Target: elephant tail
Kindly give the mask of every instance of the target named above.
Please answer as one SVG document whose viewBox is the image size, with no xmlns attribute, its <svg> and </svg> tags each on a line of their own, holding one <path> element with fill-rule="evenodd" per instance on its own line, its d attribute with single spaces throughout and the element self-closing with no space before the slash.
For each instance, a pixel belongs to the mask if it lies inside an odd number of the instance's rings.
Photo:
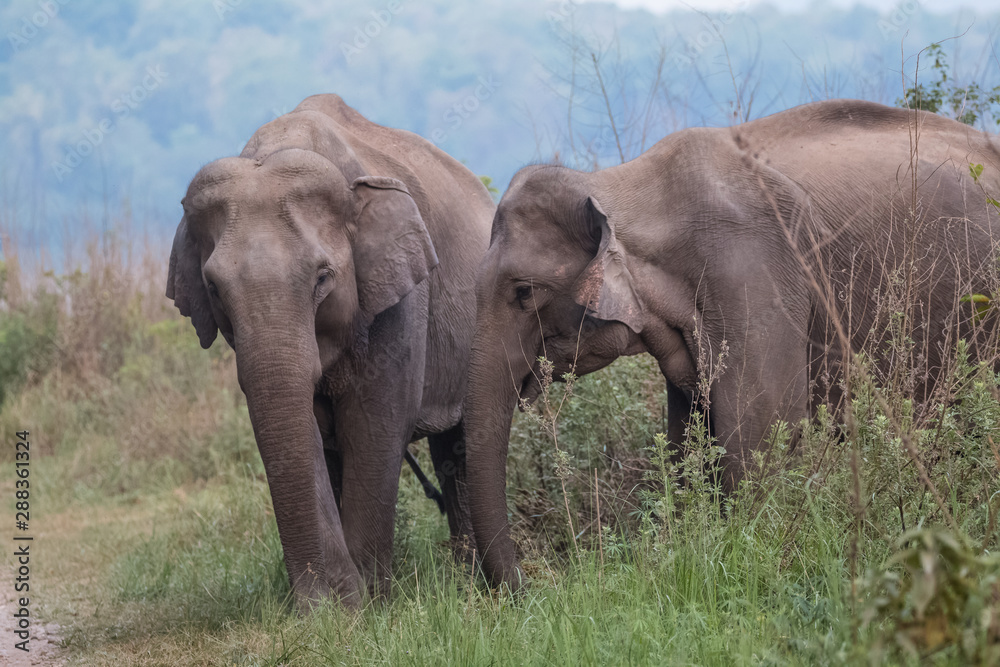
<svg viewBox="0 0 1000 667">
<path fill-rule="evenodd" d="M 423 472 L 415 458 L 407 448 L 405 452 L 405 459 L 408 463 L 422 486 L 426 497 L 433 500 L 437 503 L 439 509 L 442 514 L 446 513 L 444 499 L 441 493 L 426 476 Z"/>
</svg>

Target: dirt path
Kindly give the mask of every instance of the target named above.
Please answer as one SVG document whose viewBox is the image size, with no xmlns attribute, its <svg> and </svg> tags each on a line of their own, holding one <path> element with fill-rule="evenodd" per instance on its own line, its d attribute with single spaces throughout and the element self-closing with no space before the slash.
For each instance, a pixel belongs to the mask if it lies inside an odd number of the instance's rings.
<svg viewBox="0 0 1000 667">
<path fill-rule="evenodd" d="M 65 664 L 65 659 L 62 651 L 59 647 L 60 637 L 60 627 L 54 623 L 44 624 L 32 617 L 30 632 L 29 651 L 25 652 L 15 648 L 14 644 L 20 640 L 14 634 L 16 621 L 13 615 L 18 610 L 17 597 L 14 587 L 13 566 L 6 562 L 0 574 L 0 666 L 6 667 L 49 666 L 60 666 Z"/>
</svg>

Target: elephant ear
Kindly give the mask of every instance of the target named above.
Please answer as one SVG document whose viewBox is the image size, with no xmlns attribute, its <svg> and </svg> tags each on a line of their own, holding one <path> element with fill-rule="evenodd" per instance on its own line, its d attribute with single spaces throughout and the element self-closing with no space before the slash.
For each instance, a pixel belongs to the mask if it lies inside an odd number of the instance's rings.
<svg viewBox="0 0 1000 667">
<path fill-rule="evenodd" d="M 589 196 L 584 207 L 587 223 L 596 235 L 600 234 L 599 247 L 594 258 L 580 275 L 575 286 L 575 299 L 577 303 L 587 308 L 589 313 L 601 320 L 621 321 L 638 334 L 642 328 L 642 303 L 634 287 L 632 276 L 626 264 L 625 256 L 616 238 L 613 226 L 609 222 L 608 217 L 595 198 Z"/>
<path fill-rule="evenodd" d="M 217 337 L 218 327 L 212 312 L 208 293 L 202 277 L 200 254 L 194 240 L 189 235 L 186 215 L 184 216 L 178 226 L 173 243 L 169 264 L 166 292 L 166 297 L 172 299 L 182 315 L 190 317 L 198 335 L 202 347 L 207 350 Z"/>
<path fill-rule="evenodd" d="M 357 278 L 360 310 L 372 318 L 399 302 L 427 277 L 439 261 L 425 223 L 405 184 L 395 178 L 364 176 L 354 180 L 351 187 L 360 201 L 354 243 L 354 261 Z"/>
</svg>

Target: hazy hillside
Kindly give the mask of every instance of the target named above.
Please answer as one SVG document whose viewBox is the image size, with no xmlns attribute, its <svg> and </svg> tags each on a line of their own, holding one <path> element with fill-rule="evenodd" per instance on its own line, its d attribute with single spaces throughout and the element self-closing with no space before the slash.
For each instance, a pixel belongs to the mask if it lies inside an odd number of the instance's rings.
<svg viewBox="0 0 1000 667">
<path fill-rule="evenodd" d="M 314 93 L 337 92 L 369 118 L 432 138 L 478 173 L 492 175 L 502 188 L 519 165 L 558 154 L 566 161 L 612 163 L 620 158 L 613 131 L 617 129 L 626 158 L 678 126 L 730 123 L 735 79 L 749 116 L 763 115 L 814 98 L 852 95 L 891 103 L 901 91 L 901 47 L 908 77 L 913 77 L 914 54 L 930 42 L 965 33 L 946 47 L 960 77 L 996 83 L 998 68 L 990 46 L 997 15 L 929 14 L 912 2 L 891 14 L 858 7 L 847 12 L 818 5 L 806 13 L 788 14 L 766 7 L 703 15 L 687 12 L 657 16 L 641 10 L 622 11 L 610 4 L 533 1 L 454 3 L 443 0 L 320 4 L 286 0 L 265 3 L 236 0 L 190 3 L 51 3 L 57 10 L 51 18 L 32 0 L 16 0 L 0 10 L 5 39 L 0 48 L 0 205 L 5 226 L 21 228 L 24 244 L 57 243 L 66 219 L 85 213 L 97 223 L 127 200 L 136 217 L 163 231 L 173 228 L 186 182 L 204 162 L 238 152 L 255 129 Z M 598 54 L 602 78 L 617 123 L 611 128 L 590 53 Z M 571 79 L 576 85 L 572 115 L 567 112 Z M 658 70 L 660 87 L 647 96 Z"/>
</svg>

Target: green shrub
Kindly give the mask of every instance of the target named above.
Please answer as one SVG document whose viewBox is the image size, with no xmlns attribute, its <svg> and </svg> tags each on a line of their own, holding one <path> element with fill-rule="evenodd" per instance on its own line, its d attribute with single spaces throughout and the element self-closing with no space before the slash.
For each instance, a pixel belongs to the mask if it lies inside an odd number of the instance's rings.
<svg viewBox="0 0 1000 667">
<path fill-rule="evenodd" d="M 5 300 L 3 291 L 4 281 L 0 280 L 0 407 L 8 396 L 19 390 L 29 379 L 42 377 L 52 367 L 57 357 L 57 340 L 59 309 L 58 299 L 55 295 L 41 288 L 21 308 L 2 307 Z M 6 274 L 0 269 L 0 278 Z"/>
<path fill-rule="evenodd" d="M 896 105 L 901 107 L 919 109 L 948 116 L 967 125 L 988 124 L 995 126 L 1000 124 L 1000 85 L 986 91 L 976 81 L 963 86 L 955 82 L 951 77 L 948 62 L 940 43 L 932 43 L 926 50 L 925 58 L 934 59 L 930 68 L 936 78 L 929 83 L 917 83 L 906 89 L 902 98 L 896 100 Z"/>
<path fill-rule="evenodd" d="M 870 599 L 863 614 L 864 626 L 875 626 L 873 652 L 884 652 L 895 657 L 924 660 L 941 655 L 965 664 L 991 665 L 1000 663 L 1000 558 L 997 554 L 979 555 L 959 538 L 940 528 L 920 528 L 904 533 L 895 543 L 896 551 L 881 570 L 869 573 L 863 585 Z"/>
</svg>

